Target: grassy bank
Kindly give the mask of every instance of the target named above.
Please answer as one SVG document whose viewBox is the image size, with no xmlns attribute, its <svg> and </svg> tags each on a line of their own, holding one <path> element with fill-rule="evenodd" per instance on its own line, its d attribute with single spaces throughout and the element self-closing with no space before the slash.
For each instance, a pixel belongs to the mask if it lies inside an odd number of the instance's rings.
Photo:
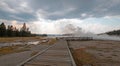
<svg viewBox="0 0 120 66">
<path fill-rule="evenodd" d="M 81 49 L 72 50 L 74 58 L 76 62 L 77 66 L 84 66 L 82 65 L 90 66 L 88 65 L 92 66 L 96 66 L 96 61 L 95 57 L 92 57 L 94 56 L 86 52 L 85 51 L 84 49 L 80 48 Z"/>
<path fill-rule="evenodd" d="M 37 40 L 35 41 L 40 40 L 45 37 L 0 37 L 0 42 L 13 42 L 22 41 L 20 42 L 25 41 Z"/>
<path fill-rule="evenodd" d="M 51 38 L 37 37 L 2 37 L 1 39 L 0 37 L 0 42 L 9 42 L 7 43 L 12 42 L 19 42 L 17 41 L 21 42 L 34 41 L 44 41 L 45 39 L 45 42 L 39 44 L 44 44 L 49 45 L 53 44 L 57 41 L 56 40 L 55 38 Z M 14 53 L 22 52 L 27 51 L 28 51 L 32 48 L 29 47 L 30 45 L 26 45 L 22 44 L 24 45 L 19 45 L 5 46 L 0 48 L 0 56 L 3 55 Z M 36 54 L 38 52 L 33 52 L 31 55 L 31 56 Z M 31 46 L 32 46 L 33 45 L 31 45 Z"/>
<path fill-rule="evenodd" d="M 8 54 L 21 52 L 25 51 L 29 51 L 29 49 L 24 45 L 15 45 L 13 46 L 9 46 L 1 47 L 0 50 L 0 56 Z"/>
</svg>

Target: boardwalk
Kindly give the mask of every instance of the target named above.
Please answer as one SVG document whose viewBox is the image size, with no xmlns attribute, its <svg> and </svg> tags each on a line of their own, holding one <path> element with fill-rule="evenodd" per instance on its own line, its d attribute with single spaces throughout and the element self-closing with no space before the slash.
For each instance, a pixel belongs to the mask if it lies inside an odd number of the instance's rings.
<svg viewBox="0 0 120 66">
<path fill-rule="evenodd" d="M 45 51 L 43 51 L 45 52 L 41 54 L 29 61 L 23 64 L 23 66 L 73 66 L 74 65 L 73 60 L 70 54 L 70 52 L 68 48 L 67 42 L 63 40 L 58 41 L 55 45 L 54 45 Z"/>
</svg>

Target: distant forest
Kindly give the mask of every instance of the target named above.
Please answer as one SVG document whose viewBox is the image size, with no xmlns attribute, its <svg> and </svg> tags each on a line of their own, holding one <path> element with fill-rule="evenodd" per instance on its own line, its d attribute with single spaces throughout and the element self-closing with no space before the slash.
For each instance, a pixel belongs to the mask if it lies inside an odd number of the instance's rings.
<svg viewBox="0 0 120 66">
<path fill-rule="evenodd" d="M 31 31 L 30 32 L 28 27 L 27 29 L 25 22 L 23 25 L 21 28 L 22 29 L 18 29 L 12 25 L 8 25 L 7 27 L 4 23 L 1 23 L 0 26 L 0 37 L 25 37 L 32 36 Z"/>
<path fill-rule="evenodd" d="M 111 35 L 120 35 L 120 30 L 113 30 L 115 31 L 106 32 L 106 34 Z"/>
</svg>

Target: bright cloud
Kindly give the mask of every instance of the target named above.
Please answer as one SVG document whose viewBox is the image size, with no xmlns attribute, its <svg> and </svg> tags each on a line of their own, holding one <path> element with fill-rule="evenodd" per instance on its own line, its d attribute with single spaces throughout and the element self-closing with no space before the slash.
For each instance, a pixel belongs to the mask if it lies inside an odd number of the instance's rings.
<svg viewBox="0 0 120 66">
<path fill-rule="evenodd" d="M 27 23 L 27 25 L 33 33 L 42 34 L 61 34 L 68 33 L 72 33 L 76 31 L 78 27 L 82 29 L 83 32 L 87 32 L 98 33 L 102 33 L 108 31 L 114 30 L 115 29 L 119 29 L 120 27 L 119 26 L 113 27 L 111 26 L 98 23 L 89 23 L 91 22 L 88 23 L 83 20 L 77 19 L 67 19 L 53 20 L 48 20 L 41 18 L 41 20 L 35 21 L 34 21 Z M 20 22 L 14 20 L 15 21 L 13 21 L 6 21 L 7 25 L 8 23 L 9 22 L 9 24 L 11 24 L 17 27 L 18 28 L 20 28 L 22 26 L 23 22 L 20 23 Z"/>
<path fill-rule="evenodd" d="M 33 33 L 45 33 L 49 34 L 60 33 L 70 33 L 76 31 L 76 28 L 82 28 L 82 31 L 86 32 L 99 33 L 100 33 L 113 30 L 118 29 L 120 28 L 120 8 L 117 6 L 120 6 L 120 0 L 92 0 L 88 2 L 87 0 L 61 0 L 57 1 L 53 0 L 0 0 L 0 19 L 1 19 L 0 23 L 3 22 L 4 22 L 8 25 L 10 24 L 15 25 L 19 28 L 22 26 L 23 22 L 26 22 L 30 29 Z"/>
</svg>

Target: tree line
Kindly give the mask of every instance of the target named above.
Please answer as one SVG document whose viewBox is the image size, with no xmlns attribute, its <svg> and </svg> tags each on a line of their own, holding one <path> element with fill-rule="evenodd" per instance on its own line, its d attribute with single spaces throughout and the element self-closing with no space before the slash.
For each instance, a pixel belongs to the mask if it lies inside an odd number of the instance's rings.
<svg viewBox="0 0 120 66">
<path fill-rule="evenodd" d="M 31 31 L 28 30 L 30 29 L 26 27 L 26 23 L 24 23 L 22 27 L 20 28 L 22 29 L 18 29 L 12 25 L 8 25 L 7 27 L 4 23 L 1 23 L 0 26 L 0 37 L 25 37 L 32 36 Z"/>
<path fill-rule="evenodd" d="M 106 32 L 106 34 L 111 35 L 120 35 L 120 30 L 113 30 L 115 31 Z"/>
</svg>

